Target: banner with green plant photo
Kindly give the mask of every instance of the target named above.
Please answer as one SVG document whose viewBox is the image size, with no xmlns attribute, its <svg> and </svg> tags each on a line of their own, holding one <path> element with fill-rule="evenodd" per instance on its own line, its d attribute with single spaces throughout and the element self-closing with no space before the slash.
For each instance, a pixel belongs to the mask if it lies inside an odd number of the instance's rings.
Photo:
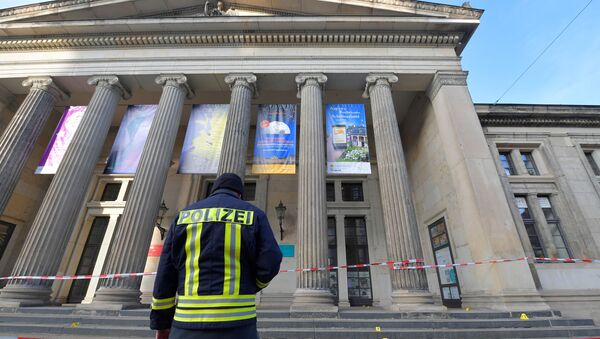
<svg viewBox="0 0 600 339">
<path fill-rule="evenodd" d="M 330 104 L 326 106 L 326 128 L 327 168 L 328 174 L 370 174 L 371 172 L 368 144 L 367 129 L 365 114 L 365 109 L 363 104 Z"/>
</svg>

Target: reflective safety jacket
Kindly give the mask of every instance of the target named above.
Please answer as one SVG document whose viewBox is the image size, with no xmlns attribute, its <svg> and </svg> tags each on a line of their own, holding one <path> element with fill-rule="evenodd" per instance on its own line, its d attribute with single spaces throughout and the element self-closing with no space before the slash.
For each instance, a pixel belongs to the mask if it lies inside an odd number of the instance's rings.
<svg viewBox="0 0 600 339">
<path fill-rule="evenodd" d="M 206 199 L 195 203 L 182 210 L 171 226 L 164 242 L 154 287 L 151 317 L 151 329 L 168 329 L 172 325 L 179 328 L 192 329 L 225 328 L 248 325 L 256 321 L 255 293 L 266 287 L 279 271 L 282 255 L 274 236 L 265 213 L 256 207 L 240 199 L 227 189 L 219 189 Z"/>
</svg>

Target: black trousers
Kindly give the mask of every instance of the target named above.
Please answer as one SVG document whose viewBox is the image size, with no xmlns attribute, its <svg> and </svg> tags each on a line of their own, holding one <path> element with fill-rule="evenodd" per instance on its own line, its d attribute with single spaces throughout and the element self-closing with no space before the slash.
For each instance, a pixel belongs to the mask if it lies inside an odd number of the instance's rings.
<svg viewBox="0 0 600 339">
<path fill-rule="evenodd" d="M 223 329 L 197 330 L 181 329 L 176 327 L 172 327 L 170 332 L 169 339 L 259 339 L 256 324 L 252 324 L 241 327 L 227 328 Z"/>
</svg>

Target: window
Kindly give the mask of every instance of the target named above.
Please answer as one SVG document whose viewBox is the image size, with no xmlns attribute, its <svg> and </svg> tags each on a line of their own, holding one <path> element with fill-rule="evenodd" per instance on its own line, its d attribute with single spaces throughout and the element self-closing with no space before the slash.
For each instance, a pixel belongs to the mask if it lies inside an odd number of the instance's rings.
<svg viewBox="0 0 600 339">
<path fill-rule="evenodd" d="M 527 171 L 529 175 L 535 176 L 539 174 L 538 170 L 535 164 L 533 157 L 532 152 L 521 152 L 521 157 Z"/>
<path fill-rule="evenodd" d="M 516 174 L 513 163 L 511 157 L 510 152 L 500 152 L 499 155 L 500 161 L 505 172 L 507 176 L 515 175 Z"/>
<path fill-rule="evenodd" d="M 105 187 L 104 185 L 104 190 L 101 197 L 100 201 L 116 201 L 118 197 L 121 186 L 121 183 L 106 183 Z"/>
<path fill-rule="evenodd" d="M 254 182 L 246 182 L 244 185 L 244 197 L 243 197 L 245 201 L 255 201 L 256 199 L 256 183 Z"/>
<path fill-rule="evenodd" d="M 569 252 L 566 245 L 560 225 L 560 222 L 553 209 L 550 201 L 549 197 L 545 196 L 539 196 L 538 199 L 539 204 L 544 214 L 544 216 L 548 225 L 552 240 L 556 248 L 558 257 L 563 258 L 569 258 L 570 256 Z"/>
<path fill-rule="evenodd" d="M 330 202 L 335 201 L 335 187 L 333 182 L 329 182 L 327 183 L 326 184 L 326 201 Z"/>
<path fill-rule="evenodd" d="M 342 183 L 342 201 L 364 201 L 364 199 L 362 183 Z"/>
<path fill-rule="evenodd" d="M 600 169 L 598 166 L 598 165 L 593 157 L 593 152 L 591 151 L 587 152 L 585 152 L 585 154 L 586 158 L 590 165 L 594 173 L 595 174 L 593 175 L 600 176 Z"/>
<path fill-rule="evenodd" d="M 328 216 L 327 221 L 328 229 L 327 233 L 328 237 L 328 265 L 333 266 L 337 266 L 337 243 L 336 220 L 334 216 Z M 338 274 L 337 270 L 330 270 L 329 273 L 329 288 L 334 297 L 338 299 Z"/>
<path fill-rule="evenodd" d="M 364 217 L 344 217 L 346 248 L 346 254 L 347 264 L 350 265 L 369 263 L 369 253 L 366 226 L 366 221 Z M 353 306 L 372 305 L 372 299 L 371 276 L 369 267 L 363 267 L 359 268 L 348 268 L 347 273 L 348 293 L 350 305 Z"/>
<path fill-rule="evenodd" d="M 7 222 L 1 221 L 0 222 L 0 259 L 1 259 L 7 247 L 14 230 L 16 226 L 13 224 Z"/>
<path fill-rule="evenodd" d="M 523 222 L 531 245 L 535 256 L 538 257 L 546 257 L 544 249 L 538 233 L 536 228 L 535 221 L 531 213 L 525 197 L 516 196 L 515 201 L 517 206 Z"/>
</svg>

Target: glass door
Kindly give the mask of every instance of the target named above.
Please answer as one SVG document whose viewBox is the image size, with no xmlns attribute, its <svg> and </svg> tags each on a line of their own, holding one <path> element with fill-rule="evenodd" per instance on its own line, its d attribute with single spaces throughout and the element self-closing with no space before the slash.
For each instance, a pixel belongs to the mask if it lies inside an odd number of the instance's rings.
<svg viewBox="0 0 600 339">
<path fill-rule="evenodd" d="M 109 221 L 109 217 L 101 216 L 103 217 L 95 217 L 93 222 L 75 274 L 78 275 L 83 275 L 92 274 Z M 88 279 L 81 280 L 74 280 L 69 291 L 68 303 L 80 303 L 85 298 L 90 280 Z"/>
<path fill-rule="evenodd" d="M 328 265 L 333 266 L 338 266 L 337 255 L 337 245 L 336 218 L 332 216 L 327 217 L 328 231 L 327 230 L 328 237 Z M 338 287 L 338 270 L 330 270 L 329 273 L 329 285 L 330 291 L 334 296 L 336 304 L 337 304 L 339 300 Z"/>
<path fill-rule="evenodd" d="M 364 217 L 344 217 L 346 248 L 346 256 L 348 265 L 362 264 L 369 263 L 368 245 L 366 227 L 366 221 Z M 347 273 L 348 277 L 348 293 L 349 301 L 351 306 L 359 306 L 372 305 L 373 300 L 372 295 L 370 267 L 362 267 L 360 268 L 349 268 Z"/>
</svg>

